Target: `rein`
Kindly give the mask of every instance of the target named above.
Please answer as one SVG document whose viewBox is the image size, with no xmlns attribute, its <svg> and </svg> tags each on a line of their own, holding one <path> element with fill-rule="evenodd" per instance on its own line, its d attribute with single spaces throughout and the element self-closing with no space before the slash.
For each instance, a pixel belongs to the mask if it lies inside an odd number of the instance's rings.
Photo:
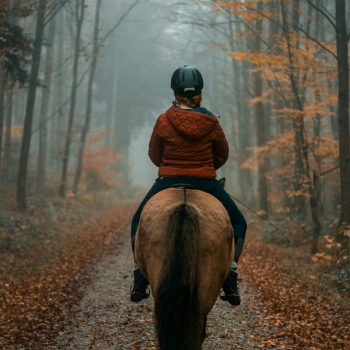
<svg viewBox="0 0 350 350">
<path fill-rule="evenodd" d="M 285 235 L 286 233 L 282 230 L 278 226 L 262 215 L 260 214 L 255 210 L 250 207 L 242 201 L 226 191 L 229 196 L 247 209 L 256 215 L 258 218 L 267 223 L 274 228 L 279 232 Z M 182 188 L 184 191 L 184 200 L 185 204 L 187 200 L 187 196 L 186 189 L 190 189 L 194 187 L 187 184 L 181 183 L 174 185 L 170 187 Z M 225 184 L 225 178 L 223 178 L 219 180 L 220 183 L 224 188 Z"/>
<path fill-rule="evenodd" d="M 285 232 L 282 230 L 276 225 L 268 219 L 267 218 L 260 214 L 255 210 L 251 208 L 246 204 L 242 201 L 227 192 L 230 197 L 246 208 L 253 213 L 260 219 L 265 222 L 266 222 L 276 229 L 276 230 L 285 235 Z"/>
</svg>

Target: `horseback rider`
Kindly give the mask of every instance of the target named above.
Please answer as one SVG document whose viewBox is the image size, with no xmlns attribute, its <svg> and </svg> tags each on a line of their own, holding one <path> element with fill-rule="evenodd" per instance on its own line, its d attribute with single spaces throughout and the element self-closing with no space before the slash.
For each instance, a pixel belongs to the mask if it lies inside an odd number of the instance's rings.
<svg viewBox="0 0 350 350">
<path fill-rule="evenodd" d="M 153 163 L 159 167 L 158 176 L 154 184 L 141 203 L 133 217 L 131 227 L 131 236 L 132 248 L 134 253 L 135 237 L 142 210 L 149 199 L 158 192 L 180 183 L 186 183 L 192 188 L 204 191 L 214 196 L 224 205 L 231 219 L 235 242 L 235 253 L 229 274 L 223 285 L 224 295 L 220 298 L 234 305 L 240 305 L 239 291 L 237 285 L 237 266 L 243 247 L 247 225 L 244 217 L 233 201 L 216 178 L 216 171 L 227 161 L 229 149 L 225 135 L 219 123 L 217 116 L 201 106 L 202 97 L 201 93 L 204 85 L 202 76 L 198 69 L 192 66 L 185 65 L 175 70 L 171 79 L 171 87 L 174 92 L 175 100 L 172 105 L 164 114 L 160 115 L 154 127 L 149 146 L 149 156 Z M 134 281 L 130 298 L 134 303 L 150 296 L 147 292 L 148 281 L 144 277 L 137 266 L 134 271 Z"/>
</svg>

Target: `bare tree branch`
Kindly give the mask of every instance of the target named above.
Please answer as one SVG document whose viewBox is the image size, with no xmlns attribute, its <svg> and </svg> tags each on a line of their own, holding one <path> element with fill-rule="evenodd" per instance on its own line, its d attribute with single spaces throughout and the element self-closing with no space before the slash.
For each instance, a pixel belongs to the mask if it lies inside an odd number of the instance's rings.
<svg viewBox="0 0 350 350">
<path fill-rule="evenodd" d="M 337 28 L 336 24 L 331 17 L 331 14 L 329 14 L 328 10 L 326 11 L 316 6 L 312 1 L 308 0 L 307 1 L 307 3 L 313 8 L 317 11 L 321 13 L 329 22 L 334 28 L 337 32 Z"/>
<path fill-rule="evenodd" d="M 133 9 L 135 7 L 140 3 L 140 0 L 136 0 L 128 9 L 119 19 L 113 27 L 101 38 L 100 43 L 100 47 L 104 41 L 105 42 L 106 39 L 121 25 L 123 21 Z"/>
<path fill-rule="evenodd" d="M 306 32 L 302 27 L 303 26 L 299 26 L 298 28 L 304 35 L 317 44 L 330 54 L 337 60 L 338 58 L 336 54 L 329 49 L 319 41 Z"/>
<path fill-rule="evenodd" d="M 60 110 L 68 104 L 71 100 L 71 96 L 70 96 L 53 112 L 39 124 L 37 128 L 32 130 L 32 135 L 39 131 L 42 126 L 43 125 L 50 120 L 56 116 Z M 90 69 L 91 63 L 90 63 L 85 70 L 81 76 L 77 84 L 77 88 L 81 85 L 84 80 Z"/>
<path fill-rule="evenodd" d="M 46 26 L 57 14 L 70 0 L 57 0 L 57 1 L 50 10 L 49 10 L 45 19 L 44 26 Z"/>
<path fill-rule="evenodd" d="M 140 1 L 141 0 L 136 0 L 134 4 L 132 4 L 126 12 L 121 16 L 117 22 L 103 37 L 100 41 L 98 48 L 98 52 L 101 47 L 104 41 L 116 30 L 131 11 Z M 32 131 L 32 135 L 33 134 L 40 130 L 41 126 L 56 116 L 60 109 L 67 105 L 70 102 L 71 98 L 70 96 L 69 98 L 65 100 L 61 106 L 60 106 L 44 120 L 43 121 L 43 122 L 39 124 L 37 128 Z M 77 83 L 77 88 L 81 85 L 90 69 L 91 65 L 91 61 Z M 85 48 L 92 43 L 90 42 L 84 47 Z M 65 1 L 64 5 L 68 3 L 69 1 L 70 0 L 66 1 Z"/>
<path fill-rule="evenodd" d="M 339 169 L 339 165 L 337 165 L 319 174 L 320 177 L 324 176 L 330 173 Z"/>
<path fill-rule="evenodd" d="M 267 15 L 262 11 L 257 9 L 258 8 L 254 8 L 247 6 L 245 6 L 246 9 L 257 13 L 261 16 L 268 20 L 274 24 L 278 27 L 282 29 L 283 29 L 282 24 L 276 19 Z"/>
</svg>

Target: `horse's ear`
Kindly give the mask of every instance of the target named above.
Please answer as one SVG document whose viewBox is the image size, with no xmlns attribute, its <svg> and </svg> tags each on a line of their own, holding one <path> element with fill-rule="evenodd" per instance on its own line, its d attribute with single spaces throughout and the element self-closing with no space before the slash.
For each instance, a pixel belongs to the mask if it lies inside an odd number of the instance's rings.
<svg viewBox="0 0 350 350">
<path fill-rule="evenodd" d="M 220 185 L 224 188 L 225 187 L 226 179 L 224 176 L 222 179 L 221 177 L 218 181 Z"/>
</svg>

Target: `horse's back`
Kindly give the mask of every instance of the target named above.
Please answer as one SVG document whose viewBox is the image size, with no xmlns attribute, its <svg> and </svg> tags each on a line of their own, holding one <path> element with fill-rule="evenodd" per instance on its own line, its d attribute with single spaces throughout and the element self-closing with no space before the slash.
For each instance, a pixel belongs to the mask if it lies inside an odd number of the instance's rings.
<svg viewBox="0 0 350 350">
<path fill-rule="evenodd" d="M 153 292 L 157 288 L 162 269 L 166 262 L 167 240 L 167 230 L 169 222 L 169 218 L 175 209 L 185 204 L 193 208 L 196 213 L 198 221 L 200 238 L 199 237 L 198 275 L 200 298 L 208 305 L 209 311 L 215 301 L 229 268 L 232 257 L 232 230 L 228 214 L 221 202 L 211 195 L 202 191 L 176 188 L 162 191 L 152 197 L 143 209 L 136 240 L 136 260 L 149 280 Z"/>
<path fill-rule="evenodd" d="M 164 232 L 164 231 L 160 229 L 167 226 L 169 217 L 175 208 L 185 203 L 191 206 L 198 213 L 201 233 L 209 241 L 215 238 L 223 238 L 223 235 L 216 229 L 221 228 L 231 230 L 230 219 L 226 210 L 220 201 L 219 201 L 213 196 L 205 192 L 198 190 L 175 188 L 171 188 L 158 193 L 150 199 L 142 211 L 141 220 L 142 225 L 146 225 L 148 227 L 148 231 L 157 228 L 155 231 Z"/>
</svg>

